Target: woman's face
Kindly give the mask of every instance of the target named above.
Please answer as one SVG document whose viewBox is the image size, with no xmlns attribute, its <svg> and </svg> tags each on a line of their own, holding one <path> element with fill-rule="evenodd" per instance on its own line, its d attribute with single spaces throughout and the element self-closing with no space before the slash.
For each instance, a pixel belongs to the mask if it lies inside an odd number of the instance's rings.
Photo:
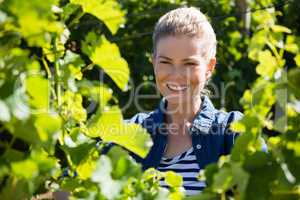
<svg viewBox="0 0 300 200">
<path fill-rule="evenodd" d="M 208 60 L 203 57 L 203 50 L 205 47 L 201 39 L 185 36 L 167 36 L 159 40 L 156 46 L 156 54 L 152 57 L 157 87 L 163 96 L 168 100 L 168 104 L 173 104 L 192 103 L 200 98 L 201 91 L 204 87 L 206 80 L 210 77 L 215 64 L 215 59 Z"/>
</svg>

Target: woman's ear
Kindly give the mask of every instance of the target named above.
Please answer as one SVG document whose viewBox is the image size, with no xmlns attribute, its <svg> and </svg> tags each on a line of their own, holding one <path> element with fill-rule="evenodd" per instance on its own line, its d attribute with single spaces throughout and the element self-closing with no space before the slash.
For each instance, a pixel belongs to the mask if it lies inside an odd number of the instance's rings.
<svg viewBox="0 0 300 200">
<path fill-rule="evenodd" d="M 211 77 L 215 67 L 216 63 L 216 58 L 214 57 L 212 58 L 211 58 L 207 65 L 206 78 L 207 79 L 209 79 Z"/>
</svg>

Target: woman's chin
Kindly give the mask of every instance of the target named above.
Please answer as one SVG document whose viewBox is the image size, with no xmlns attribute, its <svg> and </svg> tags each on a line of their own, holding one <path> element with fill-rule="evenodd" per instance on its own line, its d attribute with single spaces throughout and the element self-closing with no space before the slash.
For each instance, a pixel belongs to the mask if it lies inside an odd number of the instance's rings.
<svg viewBox="0 0 300 200">
<path fill-rule="evenodd" d="M 187 96 L 185 95 L 175 95 L 177 96 L 173 95 L 168 95 L 170 96 L 165 96 L 165 97 L 169 104 L 183 104 L 189 102 L 189 100 Z"/>
<path fill-rule="evenodd" d="M 168 104 L 175 104 L 184 106 L 188 104 L 194 104 L 192 103 L 196 101 L 198 102 L 199 97 L 200 99 L 201 94 L 200 92 L 196 94 L 192 95 L 190 93 L 186 92 L 182 93 L 169 93 L 165 95 L 163 95 L 164 97 L 168 102 Z"/>
</svg>

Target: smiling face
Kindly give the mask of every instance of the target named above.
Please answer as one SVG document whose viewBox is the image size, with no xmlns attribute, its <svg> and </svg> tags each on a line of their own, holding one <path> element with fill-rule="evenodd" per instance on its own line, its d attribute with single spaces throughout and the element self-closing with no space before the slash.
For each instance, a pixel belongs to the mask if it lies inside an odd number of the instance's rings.
<svg viewBox="0 0 300 200">
<path fill-rule="evenodd" d="M 203 56 L 205 52 L 203 52 L 205 46 L 202 40 L 196 37 L 189 37 L 184 35 L 182 36 L 167 36 L 160 39 L 157 44 L 155 54 L 152 58 L 157 86 L 162 95 L 166 98 L 169 104 L 182 104 L 193 103 L 201 98 L 201 92 L 203 89 L 208 78 L 210 77 L 215 65 L 215 58 L 208 59 Z"/>
</svg>

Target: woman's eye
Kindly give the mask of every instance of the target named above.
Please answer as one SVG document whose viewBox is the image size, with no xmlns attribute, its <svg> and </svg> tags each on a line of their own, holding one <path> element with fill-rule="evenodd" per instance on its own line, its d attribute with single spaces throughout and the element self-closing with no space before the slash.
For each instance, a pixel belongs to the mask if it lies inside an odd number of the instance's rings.
<svg viewBox="0 0 300 200">
<path fill-rule="evenodd" d="M 197 64 L 195 63 L 186 63 L 185 65 L 191 66 L 195 66 Z"/>
<path fill-rule="evenodd" d="M 169 62 L 165 61 L 160 61 L 160 63 L 165 64 L 169 64 Z"/>
</svg>

